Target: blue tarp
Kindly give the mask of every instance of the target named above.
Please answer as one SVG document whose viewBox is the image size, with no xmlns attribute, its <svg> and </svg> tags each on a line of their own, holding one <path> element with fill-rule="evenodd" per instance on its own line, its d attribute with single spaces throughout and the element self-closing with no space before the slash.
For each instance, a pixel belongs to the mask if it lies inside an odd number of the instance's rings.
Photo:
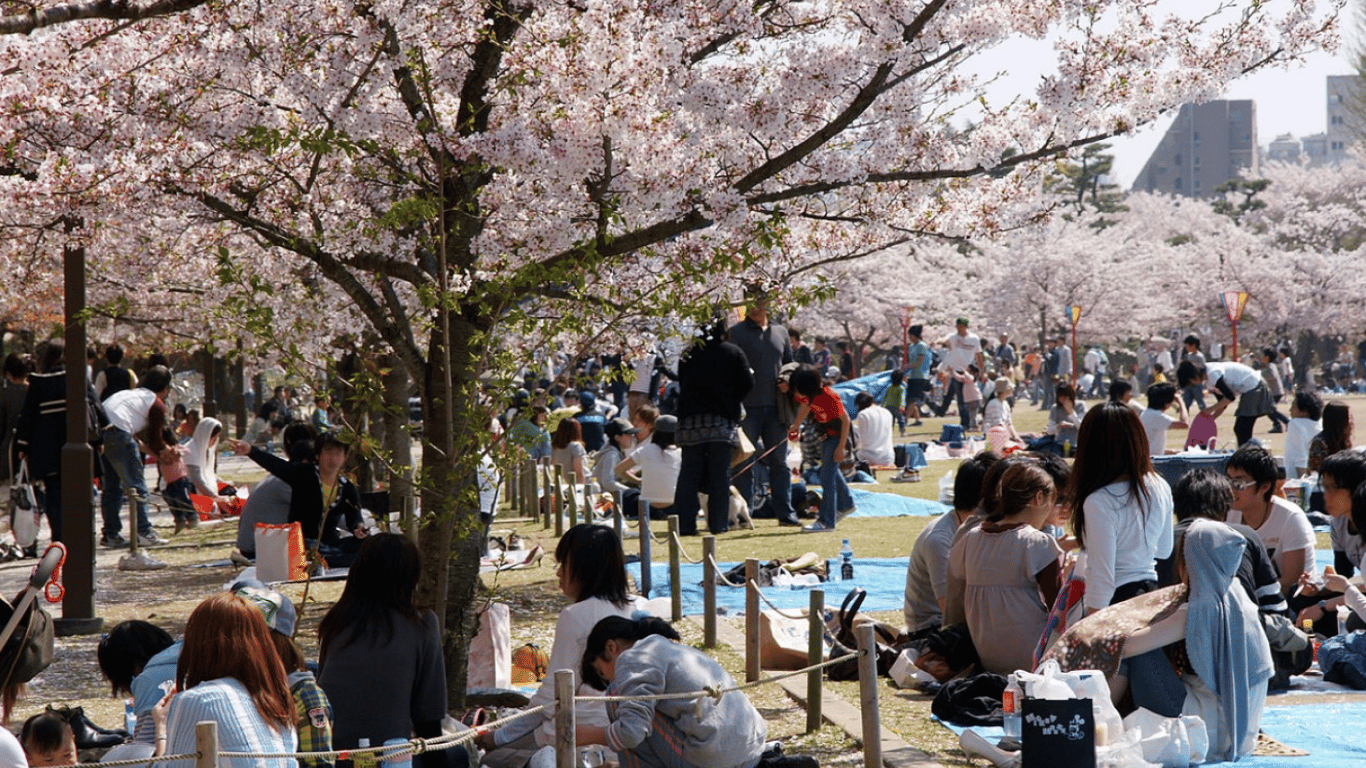
<svg viewBox="0 0 1366 768">
<path fill-rule="evenodd" d="M 827 582 L 818 587 L 825 590 L 825 605 L 837 608 L 847 593 L 855 587 L 863 587 L 868 593 L 862 611 L 902 611 L 908 558 L 855 558 L 855 580 Z M 681 570 L 683 612 L 687 615 L 703 614 L 702 565 L 683 562 Z M 808 608 L 810 587 L 766 587 L 761 590 L 766 598 L 782 609 Z M 828 559 L 838 569 L 839 536 L 813 536 L 805 541 L 793 541 L 783 556 L 794 557 L 801 555 L 806 547 L 819 552 L 820 547 L 829 548 Z M 741 614 L 745 607 L 745 592 L 744 588 L 721 585 L 717 589 L 717 606 L 726 613 Z M 653 582 L 649 598 L 666 597 L 670 595 L 668 563 L 655 562 L 651 570 Z M 684 538 L 684 547 L 690 556 L 700 559 L 701 549 L 699 539 Z M 638 562 L 627 565 L 629 574 L 639 583 L 640 570 Z M 737 563 L 720 563 L 723 572 Z"/>
<path fill-rule="evenodd" d="M 917 516 L 936 516 L 949 511 L 951 507 L 932 500 L 902 496 L 895 494 L 874 492 L 852 487 L 850 493 L 857 509 L 853 517 L 880 517 L 912 515 Z"/>
</svg>

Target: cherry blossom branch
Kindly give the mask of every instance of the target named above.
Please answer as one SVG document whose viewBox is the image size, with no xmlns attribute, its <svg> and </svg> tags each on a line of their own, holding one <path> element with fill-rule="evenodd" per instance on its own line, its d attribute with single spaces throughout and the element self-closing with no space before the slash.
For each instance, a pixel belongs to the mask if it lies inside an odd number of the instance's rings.
<svg viewBox="0 0 1366 768">
<path fill-rule="evenodd" d="M 98 19 L 121 20 L 139 20 L 180 13 L 204 4 L 208 0 L 148 0 L 142 3 L 135 0 L 92 0 L 88 2 L 78 2 L 16 14 L 0 16 L 0 35 L 29 34 L 39 29 L 80 20 Z"/>
</svg>

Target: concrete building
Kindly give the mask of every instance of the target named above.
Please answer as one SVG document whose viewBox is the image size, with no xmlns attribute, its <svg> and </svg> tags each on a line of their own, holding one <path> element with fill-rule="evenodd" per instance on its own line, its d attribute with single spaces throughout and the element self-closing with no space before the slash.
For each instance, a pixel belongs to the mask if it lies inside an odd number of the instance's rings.
<svg viewBox="0 0 1366 768">
<path fill-rule="evenodd" d="M 1326 77 L 1326 150 L 1325 159 L 1330 162 L 1339 162 L 1347 157 L 1348 148 L 1366 137 L 1366 95 L 1363 91 L 1361 76 L 1355 75 L 1331 75 Z"/>
<path fill-rule="evenodd" d="M 1246 173 L 1256 177 L 1259 173 L 1259 154 L 1256 129 L 1256 107 L 1252 100 L 1218 100 L 1199 105 L 1185 103 L 1132 186 L 1134 190 L 1197 197 L 1213 195 L 1219 186 Z"/>
<path fill-rule="evenodd" d="M 1301 140 L 1297 138 L 1292 134 L 1287 133 L 1277 136 L 1268 146 L 1262 158 L 1266 161 L 1276 161 L 1294 163 L 1299 161 L 1302 150 Z"/>
</svg>

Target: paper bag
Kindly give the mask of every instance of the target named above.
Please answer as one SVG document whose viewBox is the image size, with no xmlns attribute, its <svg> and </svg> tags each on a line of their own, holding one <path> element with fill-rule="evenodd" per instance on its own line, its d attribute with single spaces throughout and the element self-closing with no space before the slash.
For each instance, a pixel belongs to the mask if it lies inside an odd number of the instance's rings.
<svg viewBox="0 0 1366 768">
<path fill-rule="evenodd" d="M 302 535 L 301 523 L 295 523 L 280 525 L 257 523 L 255 527 L 256 562 L 257 578 L 264 583 L 301 580 L 307 577 L 308 570 L 307 557 Z"/>
<path fill-rule="evenodd" d="M 789 618 L 775 611 L 767 610 L 760 612 L 760 652 L 761 666 L 766 669 L 777 670 L 796 670 L 808 666 L 809 640 L 809 619 L 804 615 L 808 612 L 803 608 L 801 618 Z"/>
<path fill-rule="evenodd" d="M 506 603 L 491 603 L 481 612 L 477 632 L 470 642 L 467 669 L 467 688 L 511 688 L 512 662 L 512 652 L 510 634 L 510 609 Z"/>
</svg>

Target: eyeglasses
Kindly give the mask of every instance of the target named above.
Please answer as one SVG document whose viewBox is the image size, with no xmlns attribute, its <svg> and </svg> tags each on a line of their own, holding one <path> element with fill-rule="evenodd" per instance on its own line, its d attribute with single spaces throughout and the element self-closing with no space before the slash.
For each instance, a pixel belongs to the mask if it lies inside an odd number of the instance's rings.
<svg viewBox="0 0 1366 768">
<path fill-rule="evenodd" d="M 1258 484 L 1255 480 L 1247 479 L 1230 479 L 1229 483 L 1232 489 L 1237 492 L 1240 492 L 1256 486 Z"/>
</svg>

